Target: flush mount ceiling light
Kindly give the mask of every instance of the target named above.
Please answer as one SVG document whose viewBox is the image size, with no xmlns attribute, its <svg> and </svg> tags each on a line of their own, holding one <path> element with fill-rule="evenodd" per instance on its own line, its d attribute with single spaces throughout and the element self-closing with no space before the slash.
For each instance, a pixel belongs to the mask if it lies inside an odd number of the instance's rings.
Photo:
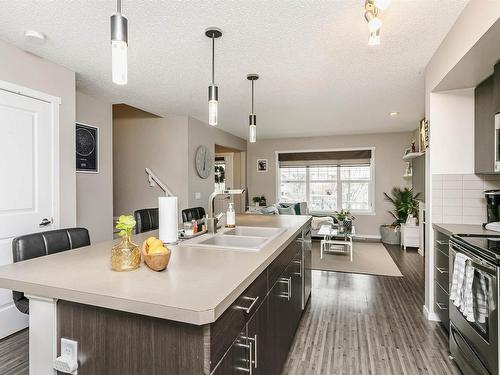
<svg viewBox="0 0 500 375">
<path fill-rule="evenodd" d="M 394 112 L 390 112 L 389 115 L 391 116 L 395 116 L 399 115 L 399 112 L 395 111 Z"/>
<path fill-rule="evenodd" d="M 249 142 L 251 143 L 255 143 L 256 141 L 257 135 L 256 130 L 256 115 L 254 111 L 254 83 L 258 78 L 259 80 L 259 75 L 255 74 L 248 74 L 247 79 L 251 81 L 251 112 L 249 115 Z"/>
<path fill-rule="evenodd" d="M 382 26 L 382 22 L 378 16 L 379 11 L 387 9 L 390 3 L 390 0 L 365 0 L 365 14 L 364 16 L 367 22 L 369 31 L 370 33 L 369 38 L 368 45 L 375 46 L 380 44 L 380 31 Z"/>
<path fill-rule="evenodd" d="M 128 40 L 128 21 L 126 17 L 122 15 L 121 11 L 122 9 L 122 4 L 121 0 L 117 0 L 116 7 L 116 13 L 111 16 L 111 34 L 112 56 L 112 80 L 115 84 L 122 85 L 127 84 L 128 78 L 127 56 Z"/>
<path fill-rule="evenodd" d="M 211 27 L 205 30 L 205 35 L 212 39 L 212 82 L 208 88 L 209 117 L 209 125 L 216 126 L 218 122 L 218 87 L 215 83 L 214 78 L 214 66 L 215 54 L 214 56 L 215 39 L 222 36 L 222 32 L 219 28 Z"/>
<path fill-rule="evenodd" d="M 24 36 L 29 40 L 34 40 L 43 42 L 46 38 L 45 35 L 37 31 L 33 30 L 27 30 L 24 32 Z"/>
</svg>

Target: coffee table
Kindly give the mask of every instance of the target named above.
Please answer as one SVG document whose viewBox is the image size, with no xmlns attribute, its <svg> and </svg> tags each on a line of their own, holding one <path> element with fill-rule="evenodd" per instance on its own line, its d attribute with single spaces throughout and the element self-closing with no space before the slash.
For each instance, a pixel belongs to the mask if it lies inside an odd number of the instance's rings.
<svg viewBox="0 0 500 375">
<path fill-rule="evenodd" d="M 349 231 L 338 231 L 338 229 L 333 227 L 329 225 L 322 225 L 318 233 L 319 235 L 323 235 L 324 239 L 320 243 L 320 258 L 322 259 L 324 253 L 349 253 L 350 257 L 351 263 L 353 259 L 353 238 L 355 235 L 355 229 L 354 225 Z"/>
</svg>

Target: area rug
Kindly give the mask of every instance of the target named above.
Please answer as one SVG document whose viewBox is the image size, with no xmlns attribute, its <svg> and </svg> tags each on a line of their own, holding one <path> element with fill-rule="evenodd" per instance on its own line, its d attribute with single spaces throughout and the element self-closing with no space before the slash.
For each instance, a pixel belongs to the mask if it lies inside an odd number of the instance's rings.
<svg viewBox="0 0 500 375">
<path fill-rule="evenodd" d="M 320 257 L 320 242 L 314 240 L 312 250 L 312 269 L 318 270 L 344 272 L 386 276 L 394 276 L 401 277 L 403 276 L 388 252 L 381 243 L 373 242 L 353 242 L 353 261 L 351 262 L 348 253 L 343 254 L 333 253 L 324 253 L 322 260 Z"/>
</svg>

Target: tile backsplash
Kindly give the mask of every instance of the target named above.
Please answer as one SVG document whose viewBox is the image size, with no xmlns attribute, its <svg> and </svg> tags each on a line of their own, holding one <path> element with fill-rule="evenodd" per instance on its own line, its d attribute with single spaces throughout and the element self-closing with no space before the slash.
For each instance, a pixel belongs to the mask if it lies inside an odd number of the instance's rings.
<svg viewBox="0 0 500 375">
<path fill-rule="evenodd" d="M 432 221 L 436 223 L 465 224 L 483 224 L 486 220 L 486 201 L 484 195 L 484 190 L 496 189 L 500 189 L 500 175 L 452 174 L 434 174 L 432 177 Z"/>
</svg>

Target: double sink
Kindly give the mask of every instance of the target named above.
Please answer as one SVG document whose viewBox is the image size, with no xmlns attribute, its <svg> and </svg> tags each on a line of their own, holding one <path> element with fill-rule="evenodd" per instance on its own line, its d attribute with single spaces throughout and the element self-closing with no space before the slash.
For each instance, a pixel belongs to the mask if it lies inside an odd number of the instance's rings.
<svg viewBox="0 0 500 375">
<path fill-rule="evenodd" d="M 193 239 L 183 242 L 180 246 L 200 247 L 211 248 L 256 251 L 260 250 L 277 237 L 286 231 L 286 228 L 254 227 L 240 226 L 235 228 L 224 230 L 217 234 L 213 235 L 209 234 L 205 234 Z"/>
</svg>

